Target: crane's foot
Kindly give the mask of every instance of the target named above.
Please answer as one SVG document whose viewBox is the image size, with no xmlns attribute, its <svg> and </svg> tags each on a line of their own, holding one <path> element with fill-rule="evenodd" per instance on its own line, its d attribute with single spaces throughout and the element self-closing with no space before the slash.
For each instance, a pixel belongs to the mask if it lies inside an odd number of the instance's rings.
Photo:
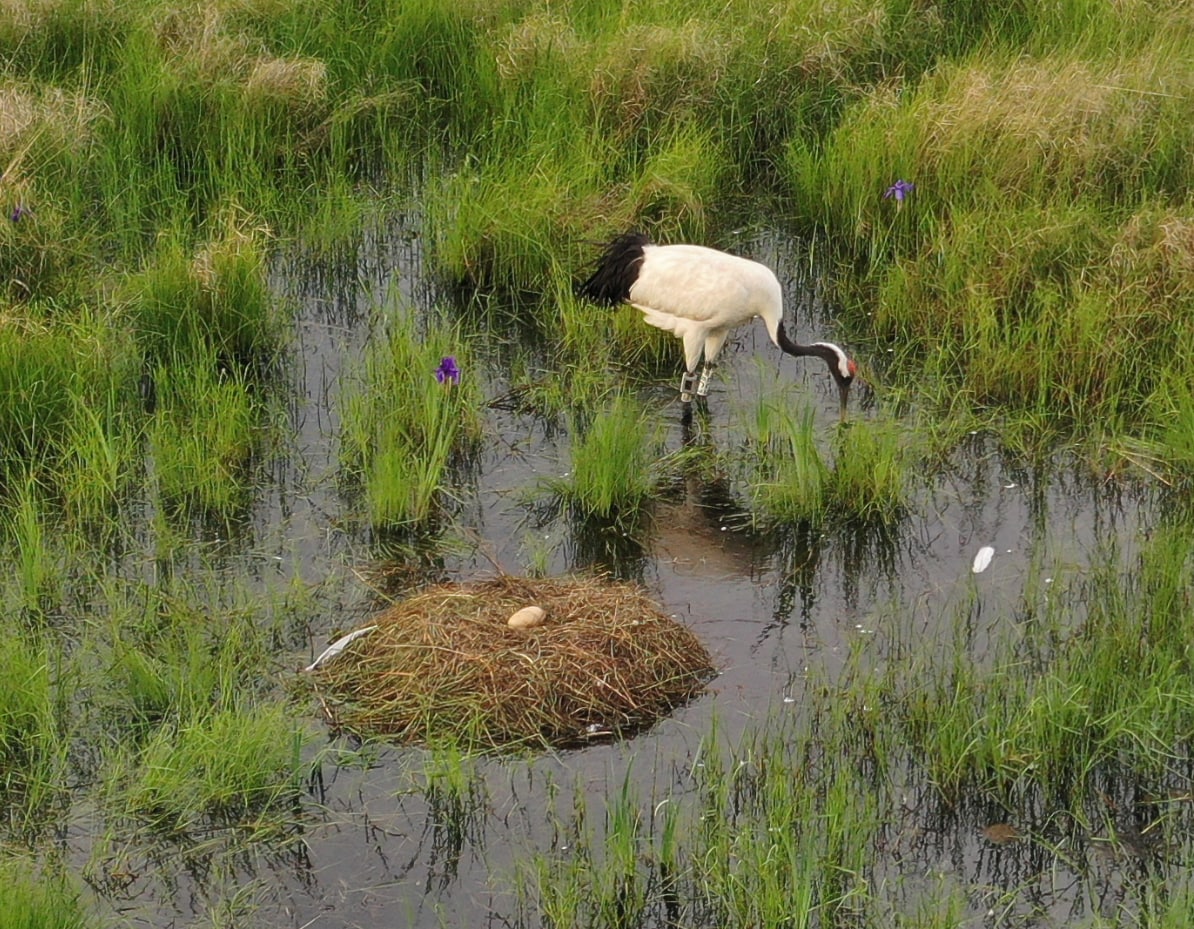
<svg viewBox="0 0 1194 929">
<path fill-rule="evenodd" d="M 700 379 L 696 391 L 697 395 L 701 397 L 706 397 L 708 393 L 709 384 L 713 368 L 712 364 L 707 363 L 703 366 Z"/>
<path fill-rule="evenodd" d="M 685 404 L 691 403 L 693 396 L 693 384 L 696 378 L 694 373 L 690 372 L 685 372 L 681 379 L 680 392 L 680 401 Z"/>
</svg>

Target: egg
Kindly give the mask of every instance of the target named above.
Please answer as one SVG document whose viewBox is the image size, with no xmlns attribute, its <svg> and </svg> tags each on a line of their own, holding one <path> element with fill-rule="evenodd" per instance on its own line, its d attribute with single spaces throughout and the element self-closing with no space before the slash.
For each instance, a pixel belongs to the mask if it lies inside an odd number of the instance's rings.
<svg viewBox="0 0 1194 929">
<path fill-rule="evenodd" d="M 506 622 L 509 627 L 517 629 L 527 629 L 537 626 L 544 621 L 546 614 L 543 608 L 533 605 L 522 608 L 511 615 Z"/>
</svg>

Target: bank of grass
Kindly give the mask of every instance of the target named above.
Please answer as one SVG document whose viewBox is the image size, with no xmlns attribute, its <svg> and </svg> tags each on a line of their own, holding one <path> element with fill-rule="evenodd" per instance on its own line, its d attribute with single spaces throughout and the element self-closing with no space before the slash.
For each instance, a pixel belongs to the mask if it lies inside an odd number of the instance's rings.
<svg viewBox="0 0 1194 929">
<path fill-rule="evenodd" d="M 40 824 L 64 799 L 63 779 L 68 769 L 69 744 L 66 740 L 69 727 L 64 701 L 74 697 L 71 687 L 59 688 L 64 659 L 55 643 L 37 633 L 11 631 L 0 648 L 3 664 L 0 673 L 7 697 L 0 713 L 0 790 L 5 808 L 3 831 L 27 839 L 36 837 Z"/>
<path fill-rule="evenodd" d="M 0 437 L 4 448 L 0 455 L 0 481 L 10 488 L 21 483 L 24 475 L 34 475 L 44 486 L 74 495 L 87 496 L 80 471 L 91 473 L 88 463 L 101 465 L 93 456 L 96 442 L 112 435 L 113 419 L 124 419 L 133 383 L 128 356 L 121 336 L 112 334 L 109 319 L 102 314 L 72 318 L 71 312 L 52 304 L 17 309 L 0 327 Z M 94 415 L 110 422 L 87 422 Z"/>
<path fill-rule="evenodd" d="M 824 139 L 793 138 L 785 161 L 802 215 L 837 241 L 862 274 L 847 290 L 847 303 L 866 311 L 871 336 L 897 348 L 889 378 L 941 411 L 962 404 L 1036 424 L 1053 441 L 1078 438 L 1097 443 L 1116 433 L 1164 439 L 1171 400 L 1163 388 L 1171 363 L 1188 379 L 1190 329 L 1180 323 L 1190 308 L 1191 209 L 1190 124 L 1182 115 L 1194 87 L 1194 70 L 1185 65 L 1194 25 L 1178 10 L 1135 10 L 1119 21 L 1138 30 L 1110 38 L 1106 10 L 1095 11 L 1070 42 L 1043 43 L 1028 56 L 1016 47 L 989 47 L 949 62 L 919 83 L 892 83 L 859 97 Z M 904 202 L 882 195 L 898 177 L 917 183 Z"/>
</svg>

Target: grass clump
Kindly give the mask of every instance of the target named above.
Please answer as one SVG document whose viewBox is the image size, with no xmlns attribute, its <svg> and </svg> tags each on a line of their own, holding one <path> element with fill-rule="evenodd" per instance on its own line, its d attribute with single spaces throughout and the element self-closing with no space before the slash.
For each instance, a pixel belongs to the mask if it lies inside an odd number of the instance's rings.
<svg viewBox="0 0 1194 929">
<path fill-rule="evenodd" d="M 755 418 L 749 425 L 747 448 L 753 471 L 749 478 L 754 504 L 768 519 L 783 523 L 817 523 L 823 518 L 827 504 L 827 486 L 829 470 L 816 442 L 814 412 L 809 405 L 797 407 L 781 398 L 761 398 L 755 409 Z"/>
<path fill-rule="evenodd" d="M 79 901 L 79 894 L 61 874 L 40 874 L 31 864 L 14 858 L 0 863 L 0 928 L 5 929 L 86 929 L 100 925 L 89 916 Z"/>
<path fill-rule="evenodd" d="M 37 304 L 0 321 L 0 483 L 10 491 L 32 475 L 49 495 L 63 494 L 77 514 L 95 513 L 114 500 L 112 495 L 125 487 L 134 459 L 131 437 L 135 436 L 133 373 L 136 355 L 104 314 L 85 312 L 70 314 L 55 304 Z"/>
<path fill-rule="evenodd" d="M 179 237 L 166 238 L 158 247 L 157 252 L 141 271 L 130 277 L 122 299 L 145 358 L 151 364 L 189 364 L 191 359 L 213 357 L 219 365 L 245 371 L 266 371 L 279 353 L 282 323 L 266 283 L 265 246 L 267 231 L 232 210 L 216 224 L 215 234 L 190 254 Z"/>
<path fill-rule="evenodd" d="M 63 736 L 50 648 L 32 634 L 16 634 L 11 628 L 0 643 L 0 678 L 6 697 L 0 710 L 0 787 L 10 802 L 15 797 L 46 790 L 55 782 L 53 775 L 60 760 Z"/>
<path fill-rule="evenodd" d="M 659 470 L 659 433 L 648 421 L 638 403 L 627 395 L 618 395 L 578 434 L 574 433 L 571 476 L 555 483 L 556 491 L 581 517 L 632 524 L 654 492 Z"/>
<path fill-rule="evenodd" d="M 909 485 L 911 465 L 907 431 L 902 424 L 869 419 L 865 424 L 839 430 L 834 437 L 834 465 L 826 479 L 826 495 L 834 512 L 843 519 L 891 528 L 907 514 L 911 490 Z"/>
<path fill-rule="evenodd" d="M 240 377 L 220 373 L 213 359 L 191 365 L 158 366 L 155 378 L 156 408 L 147 428 L 158 494 L 168 509 L 228 518 L 241 510 L 250 498 L 252 483 L 252 462 L 260 453 L 269 432 L 262 427 L 266 412 L 261 397 Z"/>
<path fill-rule="evenodd" d="M 359 733 L 413 741 L 459 741 L 482 748 L 581 744 L 591 738 L 631 732 L 649 724 L 700 692 L 713 670 L 710 656 L 687 628 L 664 615 L 636 586 L 599 580 L 535 580 L 504 577 L 468 585 L 447 585 L 431 588 L 398 604 L 373 619 L 374 630 L 350 643 L 345 652 L 313 672 L 325 709 L 334 725 Z M 506 621 L 515 612 L 533 604 L 546 612 L 543 624 L 527 630 L 509 628 Z"/>
<path fill-rule="evenodd" d="M 256 599 L 237 603 L 244 594 L 237 591 L 232 604 L 213 609 L 221 598 L 206 590 L 191 590 L 184 584 L 139 585 L 108 581 L 102 590 L 109 615 L 88 630 L 86 653 L 99 659 L 84 666 L 91 698 L 78 714 L 79 730 L 93 740 L 103 762 L 94 773 L 103 794 L 101 808 L 117 821 L 131 820 L 171 833 L 188 832 L 215 822 L 276 823 L 288 817 L 308 768 L 301 757 L 308 738 L 289 707 L 274 694 L 275 681 L 261 672 L 285 634 L 294 603 L 276 603 L 268 610 Z"/>
<path fill-rule="evenodd" d="M 392 318 L 386 338 L 374 342 L 342 399 L 342 460 L 346 468 L 359 477 L 365 493 L 368 516 L 374 525 L 414 527 L 426 523 L 445 512 L 447 487 L 453 466 L 464 462 L 481 437 L 480 398 L 477 371 L 468 348 L 457 331 L 437 324 L 421 338 L 410 316 Z"/>
<path fill-rule="evenodd" d="M 227 709 L 193 717 L 177 727 L 168 725 L 157 728 L 136 757 L 125 801 L 129 811 L 152 820 L 162 829 L 185 832 L 209 818 L 236 820 L 290 806 L 299 795 L 304 769 L 301 754 L 305 738 L 284 706 L 264 706 L 251 710 Z"/>
<path fill-rule="evenodd" d="M 891 529 L 905 516 L 911 490 L 909 473 L 911 454 L 906 430 L 896 424 L 874 419 L 836 429 L 828 447 L 824 447 L 813 407 L 787 390 L 759 398 L 753 409 L 754 417 L 747 425 L 744 474 L 759 522 L 819 526 L 828 520 Z"/>
</svg>

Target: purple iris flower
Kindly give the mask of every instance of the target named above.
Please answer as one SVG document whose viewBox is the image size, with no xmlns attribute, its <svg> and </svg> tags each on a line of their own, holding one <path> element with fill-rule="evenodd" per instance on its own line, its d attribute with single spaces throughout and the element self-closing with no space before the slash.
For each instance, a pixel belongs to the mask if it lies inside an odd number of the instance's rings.
<svg viewBox="0 0 1194 929">
<path fill-rule="evenodd" d="M 22 204 L 18 204 L 13 209 L 10 215 L 10 218 L 13 223 L 17 223 L 27 216 L 32 214 L 32 209 Z"/>
<path fill-rule="evenodd" d="M 884 199 L 889 199 L 893 197 L 900 203 L 915 189 L 915 184 L 911 182 L 907 182 L 902 179 L 898 179 L 892 186 L 888 188 L 884 195 Z"/>
<path fill-rule="evenodd" d="M 438 382 L 442 383 L 459 384 L 461 377 L 461 372 L 454 356 L 446 356 L 441 359 L 440 364 L 435 373 L 436 378 Z"/>
</svg>

